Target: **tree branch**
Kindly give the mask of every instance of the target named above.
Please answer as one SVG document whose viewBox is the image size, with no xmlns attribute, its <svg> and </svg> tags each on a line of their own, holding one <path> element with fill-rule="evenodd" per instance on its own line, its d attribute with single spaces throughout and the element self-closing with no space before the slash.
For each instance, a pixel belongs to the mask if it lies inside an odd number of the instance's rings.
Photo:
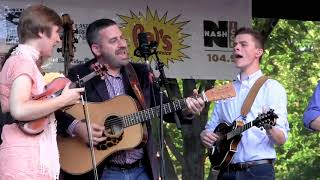
<svg viewBox="0 0 320 180">
<path fill-rule="evenodd" d="M 271 18 L 269 19 L 267 19 L 264 24 L 261 33 L 264 37 L 265 41 L 271 33 L 273 29 L 276 25 L 278 23 L 279 19 L 275 19 Z"/>
</svg>

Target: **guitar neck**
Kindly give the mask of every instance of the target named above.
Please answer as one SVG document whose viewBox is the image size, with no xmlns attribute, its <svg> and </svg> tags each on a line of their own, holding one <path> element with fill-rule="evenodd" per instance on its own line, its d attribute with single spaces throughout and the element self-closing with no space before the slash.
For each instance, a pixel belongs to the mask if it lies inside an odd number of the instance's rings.
<svg viewBox="0 0 320 180">
<path fill-rule="evenodd" d="M 227 140 L 229 140 L 236 136 L 240 135 L 243 132 L 254 126 L 258 127 L 258 128 L 268 124 L 274 126 L 275 124 L 275 119 L 279 118 L 278 117 L 278 115 L 274 113 L 274 111 L 275 110 L 271 109 L 266 113 L 263 113 L 258 115 L 258 117 L 254 120 L 250 122 L 245 124 L 245 125 L 238 127 L 232 131 L 228 132 L 226 135 Z"/>
<path fill-rule="evenodd" d="M 128 127 L 139 123 L 144 122 L 153 118 L 161 116 L 160 115 L 160 106 L 155 106 L 155 107 L 144 110 L 128 115 L 122 117 L 123 125 L 124 127 Z M 163 113 L 166 114 L 180 110 L 186 107 L 186 103 L 185 99 L 182 99 L 163 104 Z"/>
<path fill-rule="evenodd" d="M 160 116 L 160 106 L 157 106 L 152 108 L 144 110 L 122 117 L 123 125 L 124 127 L 128 127 Z M 233 97 L 235 96 L 235 92 L 233 87 L 230 83 L 223 88 L 217 89 L 211 89 L 198 95 L 197 94 L 197 98 L 202 98 L 203 101 L 208 102 L 215 100 L 224 99 L 229 97 Z M 167 114 L 176 111 L 180 110 L 186 107 L 186 99 L 182 99 L 167 103 L 163 105 L 163 110 L 164 114 Z"/>
<path fill-rule="evenodd" d="M 240 135 L 241 133 L 247 130 L 253 126 L 254 126 L 254 122 L 257 120 L 255 120 L 250 122 L 242 126 L 237 128 L 234 130 L 228 133 L 227 134 L 227 140 L 229 140 L 236 136 Z"/>
</svg>

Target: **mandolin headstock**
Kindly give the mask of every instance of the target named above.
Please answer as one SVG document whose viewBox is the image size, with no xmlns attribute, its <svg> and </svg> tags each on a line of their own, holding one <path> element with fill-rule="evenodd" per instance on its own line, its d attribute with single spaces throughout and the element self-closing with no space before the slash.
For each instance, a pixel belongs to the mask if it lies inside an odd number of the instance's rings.
<svg viewBox="0 0 320 180">
<path fill-rule="evenodd" d="M 278 115 L 273 111 L 275 110 L 271 109 L 270 110 L 264 113 L 259 114 L 257 118 L 253 121 L 253 125 L 254 125 L 259 128 L 264 127 L 266 125 L 268 125 L 275 126 L 276 122 L 276 120 L 278 117 Z"/>
</svg>

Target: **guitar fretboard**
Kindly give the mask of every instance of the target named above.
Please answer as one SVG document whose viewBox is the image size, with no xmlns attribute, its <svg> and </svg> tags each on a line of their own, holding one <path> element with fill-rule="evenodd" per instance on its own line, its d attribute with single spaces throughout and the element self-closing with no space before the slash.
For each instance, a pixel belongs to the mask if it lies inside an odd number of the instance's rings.
<svg viewBox="0 0 320 180">
<path fill-rule="evenodd" d="M 260 115 L 254 120 L 245 124 L 245 125 L 238 127 L 232 131 L 227 133 L 226 136 L 227 140 L 229 140 L 236 136 L 240 135 L 240 134 L 253 126 L 261 127 L 266 124 L 275 124 L 271 121 L 275 121 L 273 120 L 279 117 L 275 114 L 273 108 L 266 113 Z"/>
<path fill-rule="evenodd" d="M 160 115 L 160 106 L 155 106 L 155 107 L 144 110 L 128 115 L 122 117 L 123 126 L 126 127 L 127 127 L 146 121 L 156 117 L 159 117 Z M 186 104 L 185 99 L 181 99 L 175 101 L 163 104 L 163 113 L 166 114 L 176 111 L 180 110 L 186 107 Z"/>
</svg>

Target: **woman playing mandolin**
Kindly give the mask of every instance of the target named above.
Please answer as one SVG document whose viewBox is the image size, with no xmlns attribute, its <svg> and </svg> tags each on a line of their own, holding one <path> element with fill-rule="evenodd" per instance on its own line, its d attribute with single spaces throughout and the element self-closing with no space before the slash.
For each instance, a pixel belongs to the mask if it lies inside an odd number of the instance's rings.
<svg viewBox="0 0 320 180">
<path fill-rule="evenodd" d="M 18 24 L 19 45 L 13 51 L 4 64 L 0 76 L 0 96 L 2 111 L 5 113 L 10 113 L 16 123 L 8 124 L 3 127 L 2 136 L 3 141 L 0 147 L 0 180 L 47 180 L 58 179 L 60 166 L 56 138 L 56 124 L 53 112 L 63 107 L 74 104 L 79 101 L 80 93 L 85 90 L 82 88 L 69 89 L 69 83 L 64 87 L 60 96 L 53 98 L 46 98 L 34 100 L 32 97 L 40 94 L 45 91 L 45 81 L 37 65 L 42 64 L 42 60 L 52 55 L 54 46 L 60 42 L 59 32 L 62 24 L 60 17 L 56 12 L 49 8 L 42 5 L 33 5 L 23 11 Z M 19 122 L 31 122 L 40 118 L 44 118 L 46 123 L 43 132 L 37 135 L 29 135 L 23 132 L 18 126 Z"/>
</svg>

